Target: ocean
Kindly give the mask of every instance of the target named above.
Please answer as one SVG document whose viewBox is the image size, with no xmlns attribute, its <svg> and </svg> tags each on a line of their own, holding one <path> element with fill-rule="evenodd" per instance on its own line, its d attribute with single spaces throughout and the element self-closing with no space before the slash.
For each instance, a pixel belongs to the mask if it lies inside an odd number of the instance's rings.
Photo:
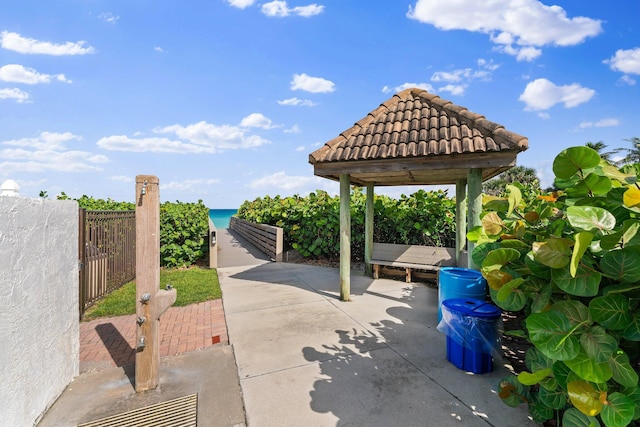
<svg viewBox="0 0 640 427">
<path fill-rule="evenodd" d="M 237 209 L 209 209 L 209 217 L 213 222 L 216 228 L 220 229 L 224 228 L 228 228 L 231 216 L 237 213 Z"/>
</svg>

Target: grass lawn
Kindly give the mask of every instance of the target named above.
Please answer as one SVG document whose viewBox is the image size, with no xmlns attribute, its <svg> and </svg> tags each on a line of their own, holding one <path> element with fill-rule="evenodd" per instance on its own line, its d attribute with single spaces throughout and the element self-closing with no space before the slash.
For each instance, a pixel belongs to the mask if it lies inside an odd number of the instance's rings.
<svg viewBox="0 0 640 427">
<path fill-rule="evenodd" d="M 182 306 L 221 298 L 221 292 L 216 270 L 197 267 L 175 269 L 160 269 L 160 289 L 165 289 L 167 284 L 171 284 L 177 291 L 177 299 L 174 306 Z M 87 321 L 102 317 L 110 317 L 131 314 L 135 314 L 136 294 L 135 280 L 123 286 L 97 302 L 85 312 L 84 320 Z"/>
</svg>

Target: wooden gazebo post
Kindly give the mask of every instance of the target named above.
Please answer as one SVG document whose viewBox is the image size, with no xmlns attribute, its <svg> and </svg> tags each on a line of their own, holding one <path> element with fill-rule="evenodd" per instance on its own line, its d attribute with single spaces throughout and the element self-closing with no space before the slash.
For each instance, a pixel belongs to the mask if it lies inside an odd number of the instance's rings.
<svg viewBox="0 0 640 427">
<path fill-rule="evenodd" d="M 468 173 L 468 228 L 471 229 L 477 226 L 481 225 L 480 215 L 482 210 L 482 169 L 470 169 Z M 472 252 L 475 246 L 474 242 L 468 242 L 468 267 L 472 269 L 477 269 L 478 267 L 472 262 Z"/>
<path fill-rule="evenodd" d="M 460 266 L 463 258 L 463 252 L 466 246 L 467 240 L 466 236 L 467 226 L 467 179 L 460 179 L 456 181 L 456 265 Z"/>
<path fill-rule="evenodd" d="M 366 185 L 365 223 L 365 235 L 364 250 L 365 274 L 370 276 L 372 273 L 371 258 L 372 260 L 373 242 L 374 218 L 374 184 L 370 183 Z"/>
<path fill-rule="evenodd" d="M 348 174 L 342 174 L 340 177 L 340 299 L 343 301 L 350 301 L 350 278 L 351 242 L 351 224 L 350 201 L 350 178 Z"/>
</svg>

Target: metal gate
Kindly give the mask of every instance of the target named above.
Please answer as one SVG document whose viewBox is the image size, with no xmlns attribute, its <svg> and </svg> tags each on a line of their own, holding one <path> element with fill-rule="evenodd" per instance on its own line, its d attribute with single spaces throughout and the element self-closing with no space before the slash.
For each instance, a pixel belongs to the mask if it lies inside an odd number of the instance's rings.
<svg viewBox="0 0 640 427">
<path fill-rule="evenodd" d="M 88 211 L 81 208 L 79 212 L 79 248 L 80 266 L 79 273 L 80 317 L 81 319 L 86 309 L 103 296 L 122 286 L 135 278 L 136 261 L 135 256 L 135 211 Z"/>
</svg>

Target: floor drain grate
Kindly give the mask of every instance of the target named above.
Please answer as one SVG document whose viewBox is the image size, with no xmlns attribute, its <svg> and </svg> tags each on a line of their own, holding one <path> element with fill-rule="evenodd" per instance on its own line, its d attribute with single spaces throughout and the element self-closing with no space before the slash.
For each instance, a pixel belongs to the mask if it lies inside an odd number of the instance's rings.
<svg viewBox="0 0 640 427">
<path fill-rule="evenodd" d="M 195 427 L 197 424 L 197 394 L 194 394 L 182 397 L 134 410 L 133 410 L 87 423 L 79 424 L 78 427 L 187 427 Z"/>
</svg>

